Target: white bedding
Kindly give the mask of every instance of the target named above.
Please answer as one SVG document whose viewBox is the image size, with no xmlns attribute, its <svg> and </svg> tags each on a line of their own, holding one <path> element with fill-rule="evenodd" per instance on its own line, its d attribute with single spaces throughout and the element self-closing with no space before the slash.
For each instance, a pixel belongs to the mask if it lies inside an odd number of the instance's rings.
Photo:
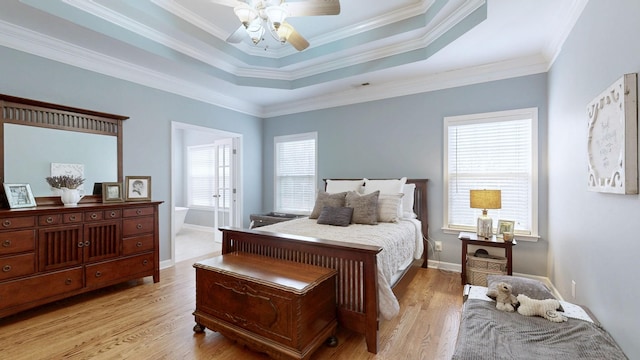
<svg viewBox="0 0 640 360">
<path fill-rule="evenodd" d="M 395 273 L 404 267 L 414 259 L 420 259 L 424 250 L 423 245 L 420 220 L 413 219 L 401 220 L 397 223 L 380 223 L 372 225 L 351 224 L 345 227 L 317 224 L 316 220 L 305 218 L 301 218 L 261 227 L 258 230 L 265 231 L 278 232 L 288 234 L 313 237 L 329 240 L 379 246 L 384 249 L 377 256 L 378 272 L 379 310 L 382 317 L 389 320 L 399 313 L 399 303 L 391 289 L 392 280 Z"/>
</svg>

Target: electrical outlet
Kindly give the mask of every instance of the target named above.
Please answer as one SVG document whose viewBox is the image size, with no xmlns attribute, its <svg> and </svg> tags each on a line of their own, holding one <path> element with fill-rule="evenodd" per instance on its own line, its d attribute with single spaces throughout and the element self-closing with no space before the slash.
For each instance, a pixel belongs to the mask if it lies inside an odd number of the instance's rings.
<svg viewBox="0 0 640 360">
<path fill-rule="evenodd" d="M 442 250 L 442 241 L 435 241 L 435 251 L 437 252 L 441 252 Z"/>
<path fill-rule="evenodd" d="M 572 298 L 574 298 L 575 300 L 576 294 L 576 284 L 575 280 L 572 280 L 571 283 L 571 294 Z"/>
</svg>

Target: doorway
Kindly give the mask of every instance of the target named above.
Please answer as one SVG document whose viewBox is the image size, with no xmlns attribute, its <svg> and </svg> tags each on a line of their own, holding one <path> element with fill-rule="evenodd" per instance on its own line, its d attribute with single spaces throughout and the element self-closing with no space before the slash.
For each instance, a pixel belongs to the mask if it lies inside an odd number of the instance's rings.
<svg viewBox="0 0 640 360">
<path fill-rule="evenodd" d="M 172 220 L 171 243 L 172 259 L 174 263 L 220 250 L 221 232 L 217 229 L 222 226 L 236 226 L 241 219 L 241 180 L 240 171 L 241 135 L 211 128 L 176 122 L 172 122 L 172 141 L 171 171 L 172 183 L 171 209 Z"/>
</svg>

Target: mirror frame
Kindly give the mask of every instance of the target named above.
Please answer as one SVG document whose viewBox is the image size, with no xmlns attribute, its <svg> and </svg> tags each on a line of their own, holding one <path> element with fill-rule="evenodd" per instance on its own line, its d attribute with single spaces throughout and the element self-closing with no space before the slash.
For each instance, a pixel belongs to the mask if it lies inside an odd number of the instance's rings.
<svg viewBox="0 0 640 360">
<path fill-rule="evenodd" d="M 5 152 L 4 135 L 4 124 L 8 123 L 13 124 L 87 133 L 117 137 L 117 181 L 123 183 L 123 121 L 130 117 L 105 113 L 23 98 L 0 94 L 0 182 L 4 182 L 5 168 L 4 158 Z M 60 197 L 36 197 L 36 205 L 61 205 Z M 85 196 L 81 202 L 102 202 L 102 196 Z"/>
</svg>

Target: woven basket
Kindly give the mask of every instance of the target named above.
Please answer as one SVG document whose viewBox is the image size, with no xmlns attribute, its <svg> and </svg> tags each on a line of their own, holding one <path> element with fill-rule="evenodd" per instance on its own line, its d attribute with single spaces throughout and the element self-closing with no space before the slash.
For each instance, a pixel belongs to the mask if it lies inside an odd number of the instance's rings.
<svg viewBox="0 0 640 360">
<path fill-rule="evenodd" d="M 466 274 L 467 272 L 467 282 L 472 285 L 481 286 L 488 286 L 487 279 L 488 275 L 505 275 L 507 272 L 485 269 L 479 268 L 467 267 Z"/>
<path fill-rule="evenodd" d="M 469 253 L 467 257 L 467 266 L 480 269 L 485 269 L 503 272 L 506 271 L 507 265 L 507 259 L 504 257 L 494 256 L 480 257 L 474 256 L 474 253 Z"/>
</svg>

